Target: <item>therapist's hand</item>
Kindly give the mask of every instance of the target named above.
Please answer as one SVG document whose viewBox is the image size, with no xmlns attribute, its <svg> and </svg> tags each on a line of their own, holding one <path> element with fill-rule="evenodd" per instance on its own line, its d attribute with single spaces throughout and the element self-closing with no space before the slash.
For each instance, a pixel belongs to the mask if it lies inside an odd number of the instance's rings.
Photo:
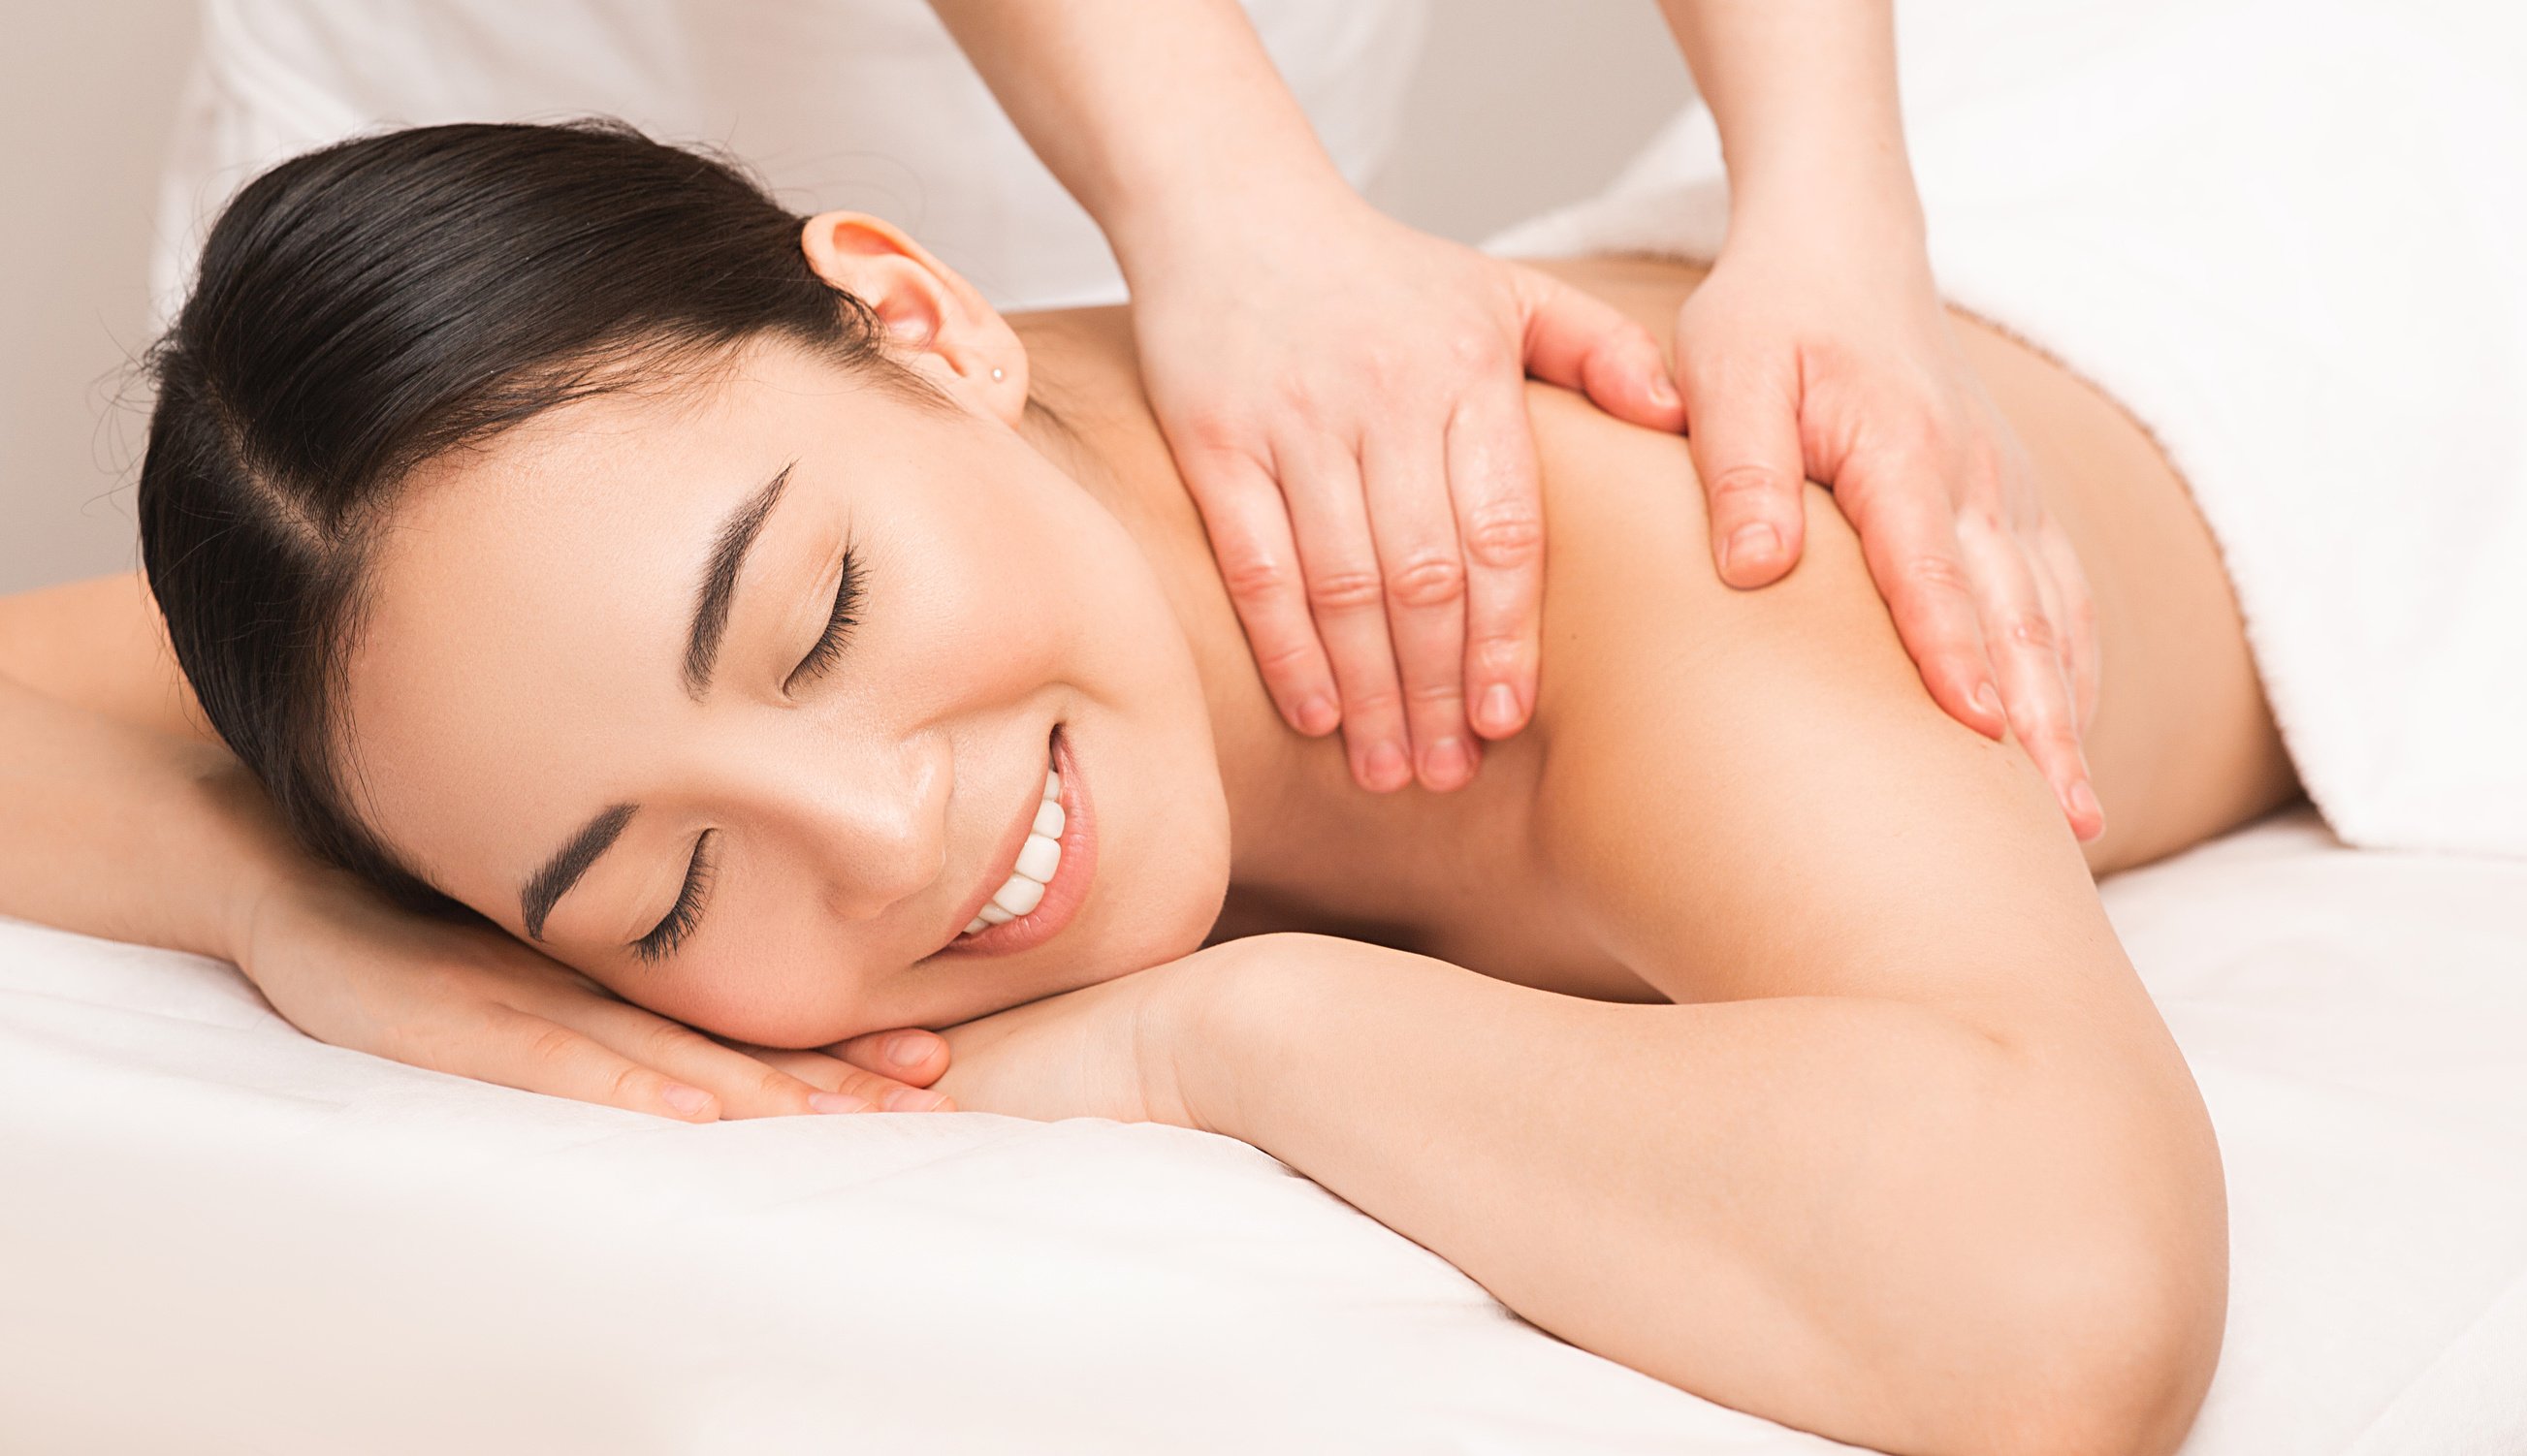
<svg viewBox="0 0 2527 1456">
<path fill-rule="evenodd" d="M 827 1049 L 834 1055 L 736 1047 L 632 1005 L 494 928 L 426 918 L 403 911 L 345 875 L 311 870 L 263 894 L 239 934 L 234 959 L 283 1017 L 316 1039 L 422 1067 L 532 1091 L 693 1122 L 812 1112 L 947 1110 L 948 1098 L 926 1089 L 949 1066 L 947 1042 L 927 1030 L 880 1031 Z"/>
<path fill-rule="evenodd" d="M 1480 741 L 1513 735 L 1529 720 L 1536 694 L 1544 526 L 1522 384 L 1527 375 L 1585 391 L 1604 410 L 1638 424 L 1674 430 L 1682 418 L 1655 340 L 1610 307 L 1542 275 L 1392 223 L 1342 188 L 1298 204 L 1181 210 L 1165 242 L 1127 254 L 1139 349 L 1152 404 L 1205 522 L 1222 574 L 1277 710 L 1297 730 L 1316 736 L 1341 727 L 1353 778 L 1371 790 L 1460 787 L 1476 772 Z"/>
<path fill-rule="evenodd" d="M 1677 375 L 1695 465 L 1708 496 L 1713 549 L 1723 580 L 1745 589 L 1771 584 L 1791 570 L 1803 548 L 1803 481 L 1826 483 L 1859 534 L 1870 571 L 1932 695 L 1950 716 L 1992 737 L 2012 729 L 2054 790 L 2075 832 L 2085 841 L 2102 832 L 2103 821 L 2080 745 L 2095 701 L 2099 669 L 2092 600 L 2075 553 L 2037 495 L 2029 456 L 1966 361 L 1918 251 L 1883 234 L 1838 241 L 1811 219 L 1795 230 L 1737 232 L 1678 317 Z"/>
</svg>

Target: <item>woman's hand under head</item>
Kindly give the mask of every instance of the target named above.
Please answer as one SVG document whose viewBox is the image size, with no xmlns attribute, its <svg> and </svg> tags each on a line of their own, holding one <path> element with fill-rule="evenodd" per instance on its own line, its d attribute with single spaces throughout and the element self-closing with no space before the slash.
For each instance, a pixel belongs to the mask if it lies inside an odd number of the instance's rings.
<svg viewBox="0 0 2527 1456">
<path fill-rule="evenodd" d="M 709 368 L 586 398 L 423 466 L 402 485 L 375 551 L 346 681 L 341 749 L 362 814 L 394 853 L 431 883 L 628 999 L 710 1031 L 765 1045 L 804 1048 L 899 1026 L 943 1026 L 1170 959 L 1199 946 L 1227 888 L 1227 817 L 1200 680 L 1152 571 L 1121 525 L 1025 440 L 1026 359 L 1006 326 L 963 283 L 884 224 L 832 214 L 809 223 L 804 243 L 817 270 L 874 309 L 916 386 L 774 340 L 747 346 Z"/>
<path fill-rule="evenodd" d="M 375 891 L 338 871 L 311 871 L 264 892 L 232 954 L 274 1007 L 297 1029 L 324 1041 L 457 1076 L 687 1121 L 811 1113 L 954 1110 L 954 1102 L 929 1088 L 948 1067 L 947 1045 L 934 1033 L 912 1029 L 863 1036 L 818 1053 L 731 1046 L 622 1001 L 498 929 L 454 921 L 425 919 L 387 903 Z"/>
</svg>

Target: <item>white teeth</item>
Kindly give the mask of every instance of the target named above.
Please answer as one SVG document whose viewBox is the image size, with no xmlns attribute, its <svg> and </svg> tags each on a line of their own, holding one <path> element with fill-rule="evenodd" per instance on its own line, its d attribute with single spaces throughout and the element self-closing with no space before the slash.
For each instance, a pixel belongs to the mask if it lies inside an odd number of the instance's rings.
<svg viewBox="0 0 2527 1456">
<path fill-rule="evenodd" d="M 1057 869 L 1060 858 L 1060 847 L 1056 839 L 1039 833 L 1029 833 L 1014 864 L 1014 874 L 1041 883 L 1049 883 Z"/>
<path fill-rule="evenodd" d="M 1032 912 L 1041 900 L 1045 890 L 1044 884 L 1021 875 L 1012 875 L 993 896 L 993 904 L 1014 916 L 1022 916 Z"/>
<path fill-rule="evenodd" d="M 1061 855 L 1060 836 L 1066 825 L 1066 815 L 1058 801 L 1062 783 L 1057 771 L 1048 770 L 1043 796 L 1011 875 L 962 932 L 971 935 L 1034 912 L 1057 871 Z"/>
</svg>

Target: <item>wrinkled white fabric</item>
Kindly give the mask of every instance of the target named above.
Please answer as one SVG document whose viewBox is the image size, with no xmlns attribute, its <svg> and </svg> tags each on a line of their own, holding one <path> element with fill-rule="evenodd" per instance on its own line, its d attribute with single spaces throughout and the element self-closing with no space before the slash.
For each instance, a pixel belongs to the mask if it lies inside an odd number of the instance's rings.
<svg viewBox="0 0 2527 1456">
<path fill-rule="evenodd" d="M 1938 278 L 1952 299 L 2034 342 L 2107 391 L 2151 430 L 2192 486 L 2236 582 L 2260 671 L 2301 778 L 2337 831 L 2359 845 L 2527 855 L 2527 7 L 2482 0 L 1912 0 L 1898 7 L 1907 123 Z M 1539 254 L 1623 250 L 1710 258 L 1726 231 L 1726 190 L 1708 115 L 1679 116 L 1606 196 L 1494 238 L 1494 248 Z"/>
<path fill-rule="evenodd" d="M 200 0 L 202 46 L 181 104 L 162 187 L 151 287 L 162 319 L 180 303 L 206 226 L 235 188 L 272 164 L 305 149 L 386 125 L 556 120 L 594 113 L 621 117 L 663 138 L 730 148 L 768 178 L 793 209 L 854 208 L 902 225 L 1003 307 L 1050 307 L 1119 300 L 1124 290 L 1101 232 L 1035 158 L 924 0 Z M 1428 0 L 1247 0 L 1262 38 L 1344 174 L 1365 186 L 1390 152 L 1418 47 Z"/>
<path fill-rule="evenodd" d="M 1081 1121 L 1047 1126 L 977 1114 L 797 1119 L 690 1128 L 432 1075 L 307 1040 L 274 1017 L 231 968 L 0 921 L 0 1450 L 273 1456 L 470 1452 L 558 1456 L 913 1449 L 933 1453 L 1419 1452 L 1779 1456 L 1838 1448 L 1667 1388 L 1527 1327 L 1445 1263 L 1241 1143 L 1180 1130 Z M 2344 850 L 2302 815 L 2109 883 L 2107 904 L 2201 1081 L 2227 1158 L 2234 1253 L 2229 1344 L 2190 1456 L 2514 1456 L 2527 1442 L 2527 864 Z"/>
</svg>

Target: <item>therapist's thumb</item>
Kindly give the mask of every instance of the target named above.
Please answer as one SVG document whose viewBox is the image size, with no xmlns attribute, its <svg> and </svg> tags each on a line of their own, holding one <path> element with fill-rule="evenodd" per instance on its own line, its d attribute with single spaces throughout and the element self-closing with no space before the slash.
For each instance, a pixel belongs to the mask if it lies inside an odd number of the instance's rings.
<svg viewBox="0 0 2527 1456">
<path fill-rule="evenodd" d="M 1677 430 L 1683 423 L 1682 405 L 1657 341 L 1646 327 L 1607 303 L 1532 269 L 1516 266 L 1525 314 L 1522 342 L 1526 373 L 1537 378 L 1584 392 L 1601 410 L 1633 424 L 1663 430 Z"/>
<path fill-rule="evenodd" d="M 1798 560 L 1803 542 L 1803 487 L 1806 477 L 1798 427 L 1796 386 L 1762 368 L 1739 365 L 1703 373 L 1688 371 L 1683 377 L 1688 445 L 1708 501 L 1711 546 L 1721 579 L 1737 588 L 1760 587 L 1780 579 Z"/>
</svg>

